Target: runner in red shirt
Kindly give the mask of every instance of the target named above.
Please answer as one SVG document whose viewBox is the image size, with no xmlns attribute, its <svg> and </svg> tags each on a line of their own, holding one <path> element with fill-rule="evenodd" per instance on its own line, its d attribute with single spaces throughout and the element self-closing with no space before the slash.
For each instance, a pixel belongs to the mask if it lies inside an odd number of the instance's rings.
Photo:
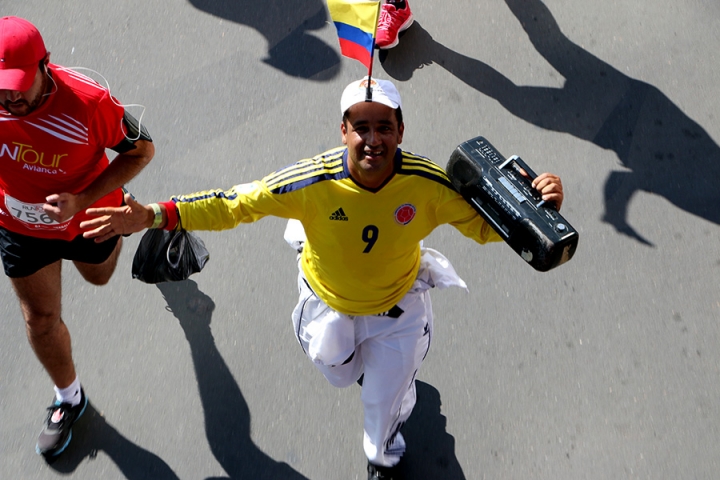
<svg viewBox="0 0 720 480">
<path fill-rule="evenodd" d="M 21 305 L 30 344 L 54 383 L 56 395 L 38 440 L 36 451 L 47 456 L 57 455 L 65 449 L 71 437 L 71 426 L 84 411 L 87 401 L 74 367 L 69 330 L 61 318 L 61 264 L 63 259 L 71 260 L 85 279 L 96 286 L 106 284 L 114 271 L 123 240 L 117 236 L 107 245 L 83 239 L 79 225 L 86 217 L 87 207 L 120 206 L 123 200 L 122 186 L 136 176 L 153 157 L 154 147 L 147 132 L 106 89 L 87 77 L 49 62 L 50 55 L 38 30 L 29 21 L 16 17 L 2 17 L 0 24 L 0 253 L 5 273 L 10 279 Z M 118 154 L 111 163 L 105 152 L 106 148 L 114 149 Z"/>
</svg>

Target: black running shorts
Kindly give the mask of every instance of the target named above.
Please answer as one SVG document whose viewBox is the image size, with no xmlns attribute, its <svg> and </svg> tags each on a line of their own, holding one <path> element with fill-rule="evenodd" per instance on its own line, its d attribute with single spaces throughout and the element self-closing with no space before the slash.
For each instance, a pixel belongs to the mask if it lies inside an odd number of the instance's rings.
<svg viewBox="0 0 720 480">
<path fill-rule="evenodd" d="M 99 264 L 107 260 L 113 251 L 120 237 L 116 236 L 104 242 L 97 243 L 92 239 L 86 239 L 79 235 L 71 241 L 36 238 L 15 233 L 0 227 L 0 255 L 6 276 L 13 278 L 19 278 L 28 276 L 49 265 L 61 259 L 77 261 L 92 264 Z"/>
</svg>

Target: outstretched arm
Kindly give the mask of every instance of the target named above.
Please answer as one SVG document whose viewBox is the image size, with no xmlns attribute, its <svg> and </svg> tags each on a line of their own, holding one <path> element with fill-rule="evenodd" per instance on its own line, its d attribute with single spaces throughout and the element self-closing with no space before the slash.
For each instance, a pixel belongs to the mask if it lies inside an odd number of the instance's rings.
<svg viewBox="0 0 720 480">
<path fill-rule="evenodd" d="M 119 207 L 92 208 L 87 210 L 87 214 L 98 218 L 81 222 L 80 227 L 87 230 L 83 234 L 83 238 L 93 238 L 99 243 L 118 235 L 125 235 L 139 232 L 152 226 L 155 216 L 155 211 L 151 205 L 143 205 L 133 199 L 130 194 L 125 194 L 125 201 L 126 205 Z M 164 205 L 154 204 L 159 206 L 162 214 L 162 221 L 157 228 L 162 228 L 167 224 L 168 218 L 167 210 Z"/>
</svg>

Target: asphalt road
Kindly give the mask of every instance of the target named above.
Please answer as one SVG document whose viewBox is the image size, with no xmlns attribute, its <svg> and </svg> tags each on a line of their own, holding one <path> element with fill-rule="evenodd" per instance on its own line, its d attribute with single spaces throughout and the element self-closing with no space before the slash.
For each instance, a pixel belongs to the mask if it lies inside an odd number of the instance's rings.
<svg viewBox="0 0 720 480">
<path fill-rule="evenodd" d="M 426 242 L 450 257 L 471 291 L 434 291 L 436 337 L 419 377 L 417 408 L 404 430 L 409 445 L 405 463 L 408 478 L 454 480 L 717 479 L 720 471 L 720 295 L 720 188 L 720 83 L 720 3 L 711 1 L 527 0 L 414 0 L 415 23 L 395 49 L 375 59 L 375 76 L 395 80 L 403 97 L 406 128 L 403 147 L 444 164 L 458 143 L 481 134 L 506 155 L 518 154 L 536 170 L 561 174 L 567 195 L 562 214 L 581 232 L 580 248 L 571 262 L 545 274 L 533 271 L 504 244 L 478 246 L 447 226 L 436 231 Z M 0 412 L 0 479 L 365 479 L 359 388 L 333 389 L 303 355 L 292 334 L 290 315 L 296 296 L 294 253 L 282 241 L 283 221 L 266 219 L 231 231 L 201 233 L 212 256 L 205 270 L 187 282 L 150 287 L 130 278 L 130 264 L 140 236 L 127 237 L 117 273 L 106 287 L 86 285 L 70 264 L 65 265 L 63 316 L 71 331 L 77 368 L 92 404 L 67 452 L 50 466 L 33 451 L 52 386 L 28 346 L 17 302 L 7 278 L 0 278 Z M 54 62 L 101 72 L 119 100 L 145 106 L 144 120 L 155 141 L 157 157 L 128 187 L 143 202 L 163 200 L 173 194 L 230 187 L 340 144 L 339 96 L 345 85 L 365 73 L 359 62 L 342 58 L 323 1 L 102 0 L 1 0 L 2 13 L 27 17 L 42 30 Z"/>
</svg>

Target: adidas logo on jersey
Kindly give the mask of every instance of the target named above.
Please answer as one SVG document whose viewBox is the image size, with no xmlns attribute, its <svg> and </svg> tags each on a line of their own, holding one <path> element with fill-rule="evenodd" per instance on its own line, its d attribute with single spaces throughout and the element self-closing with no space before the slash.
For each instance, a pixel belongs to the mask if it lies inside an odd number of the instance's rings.
<svg viewBox="0 0 720 480">
<path fill-rule="evenodd" d="M 329 218 L 330 220 L 343 221 L 348 221 L 348 218 L 342 208 L 339 208 L 339 209 L 332 213 Z"/>
</svg>

